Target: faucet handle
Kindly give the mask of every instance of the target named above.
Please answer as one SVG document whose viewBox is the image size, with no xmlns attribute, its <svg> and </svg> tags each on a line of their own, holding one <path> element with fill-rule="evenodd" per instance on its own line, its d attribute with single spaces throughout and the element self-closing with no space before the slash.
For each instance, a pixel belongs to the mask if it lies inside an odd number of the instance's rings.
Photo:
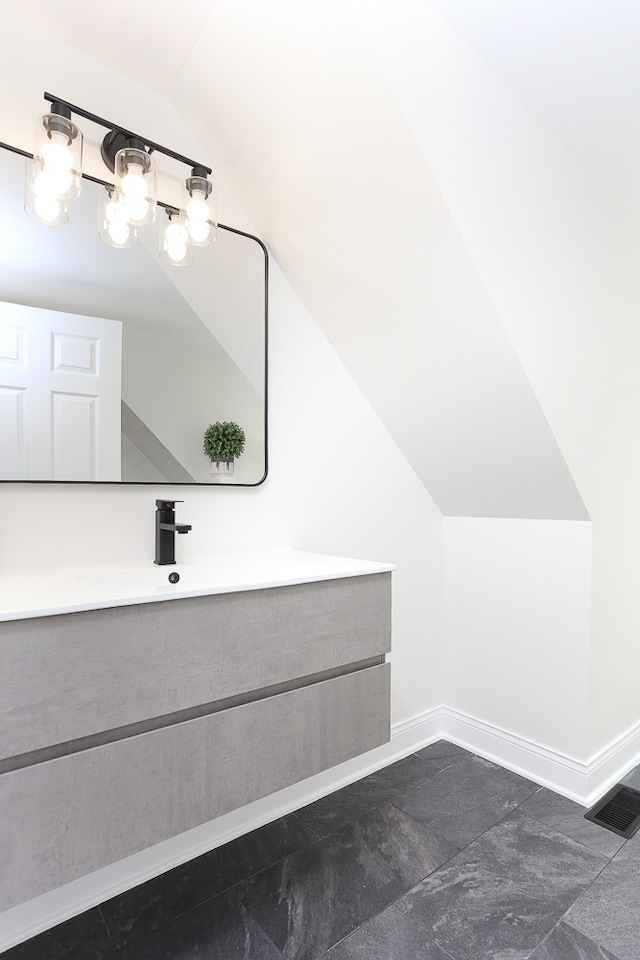
<svg viewBox="0 0 640 960">
<path fill-rule="evenodd" d="M 174 509 L 176 503 L 185 502 L 181 500 L 164 500 L 156 499 L 156 505 L 157 509 Z"/>
</svg>

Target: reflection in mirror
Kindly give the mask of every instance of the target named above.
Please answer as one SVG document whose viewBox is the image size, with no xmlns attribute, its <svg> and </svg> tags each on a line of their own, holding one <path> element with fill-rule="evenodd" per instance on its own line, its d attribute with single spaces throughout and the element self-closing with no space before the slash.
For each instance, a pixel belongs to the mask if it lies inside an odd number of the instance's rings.
<svg viewBox="0 0 640 960">
<path fill-rule="evenodd" d="M 100 184 L 86 180 L 67 224 L 54 228 L 35 222 L 22 210 L 26 158 L 8 149 L 0 149 L 0 208 L 4 212 L 0 242 L 0 480 L 260 484 L 266 475 L 266 375 L 267 253 L 259 239 L 220 225 L 214 245 L 196 250 L 193 263 L 177 268 L 157 260 L 157 233 L 150 227 L 134 248 L 120 250 L 103 244 L 97 234 Z M 238 423 L 247 435 L 244 453 L 235 461 L 233 477 L 213 476 L 202 448 L 204 430 L 218 420 Z"/>
</svg>

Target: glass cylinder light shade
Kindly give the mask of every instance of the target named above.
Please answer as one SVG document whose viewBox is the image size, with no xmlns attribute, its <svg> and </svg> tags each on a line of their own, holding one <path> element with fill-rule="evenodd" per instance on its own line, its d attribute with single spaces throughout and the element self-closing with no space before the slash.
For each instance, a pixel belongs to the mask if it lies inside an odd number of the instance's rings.
<svg viewBox="0 0 640 960">
<path fill-rule="evenodd" d="M 135 227 L 129 222 L 128 209 L 119 193 L 115 187 L 105 187 L 100 196 L 100 226 L 99 235 L 105 244 L 118 248 L 126 248 L 134 246 L 137 241 L 137 232 Z"/>
<path fill-rule="evenodd" d="M 117 190 L 122 203 L 126 206 L 129 223 L 136 226 L 152 223 L 155 219 L 156 211 L 156 172 L 154 160 L 144 149 L 132 146 L 128 146 L 116 152 L 114 172 Z"/>
<path fill-rule="evenodd" d="M 167 220 L 160 235 L 160 247 L 159 256 L 164 262 L 174 266 L 179 266 L 191 263 L 193 259 L 189 249 L 190 241 L 185 215 L 180 211 L 173 211 L 167 210 Z"/>
<path fill-rule="evenodd" d="M 203 246 L 215 241 L 217 228 L 216 193 L 215 187 L 208 180 L 204 169 L 196 167 L 190 177 L 183 183 L 183 206 L 190 243 L 196 246 Z"/>
<path fill-rule="evenodd" d="M 38 118 L 33 160 L 27 166 L 25 209 L 28 214 L 40 222 L 51 225 L 57 225 L 68 221 L 67 203 L 80 195 L 82 183 L 82 159 L 83 139 L 82 134 L 70 118 L 70 111 L 64 105 L 53 104 L 50 113 Z"/>
</svg>

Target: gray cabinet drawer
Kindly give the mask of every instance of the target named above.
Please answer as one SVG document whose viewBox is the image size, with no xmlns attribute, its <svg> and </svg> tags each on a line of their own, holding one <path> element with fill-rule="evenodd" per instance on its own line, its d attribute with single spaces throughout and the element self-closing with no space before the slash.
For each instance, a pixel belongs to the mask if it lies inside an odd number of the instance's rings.
<svg viewBox="0 0 640 960">
<path fill-rule="evenodd" d="M 147 733 L 0 775 L 0 860 L 3 866 L 0 911 L 275 791 L 379 745 L 389 739 L 389 665 L 383 664 Z"/>
<path fill-rule="evenodd" d="M 202 705 L 385 654 L 390 648 L 390 573 L 372 575 L 252 591 L 111 608 L 0 624 L 0 759 L 10 757 Z"/>
</svg>

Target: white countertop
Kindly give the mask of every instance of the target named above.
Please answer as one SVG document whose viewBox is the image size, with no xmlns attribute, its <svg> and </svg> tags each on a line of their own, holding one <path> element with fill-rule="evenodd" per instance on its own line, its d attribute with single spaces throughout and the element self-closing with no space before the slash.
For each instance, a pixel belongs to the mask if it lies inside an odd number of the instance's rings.
<svg viewBox="0 0 640 960">
<path fill-rule="evenodd" d="M 217 555 L 180 561 L 174 565 L 158 566 L 151 561 L 130 563 L 124 562 L 76 566 L 0 571 L 0 621 L 6 621 L 213 594 L 263 589 L 301 583 L 373 574 L 395 570 L 392 564 L 283 549 L 279 550 Z M 177 584 L 169 583 L 168 576 L 177 572 L 181 578 Z"/>
</svg>

